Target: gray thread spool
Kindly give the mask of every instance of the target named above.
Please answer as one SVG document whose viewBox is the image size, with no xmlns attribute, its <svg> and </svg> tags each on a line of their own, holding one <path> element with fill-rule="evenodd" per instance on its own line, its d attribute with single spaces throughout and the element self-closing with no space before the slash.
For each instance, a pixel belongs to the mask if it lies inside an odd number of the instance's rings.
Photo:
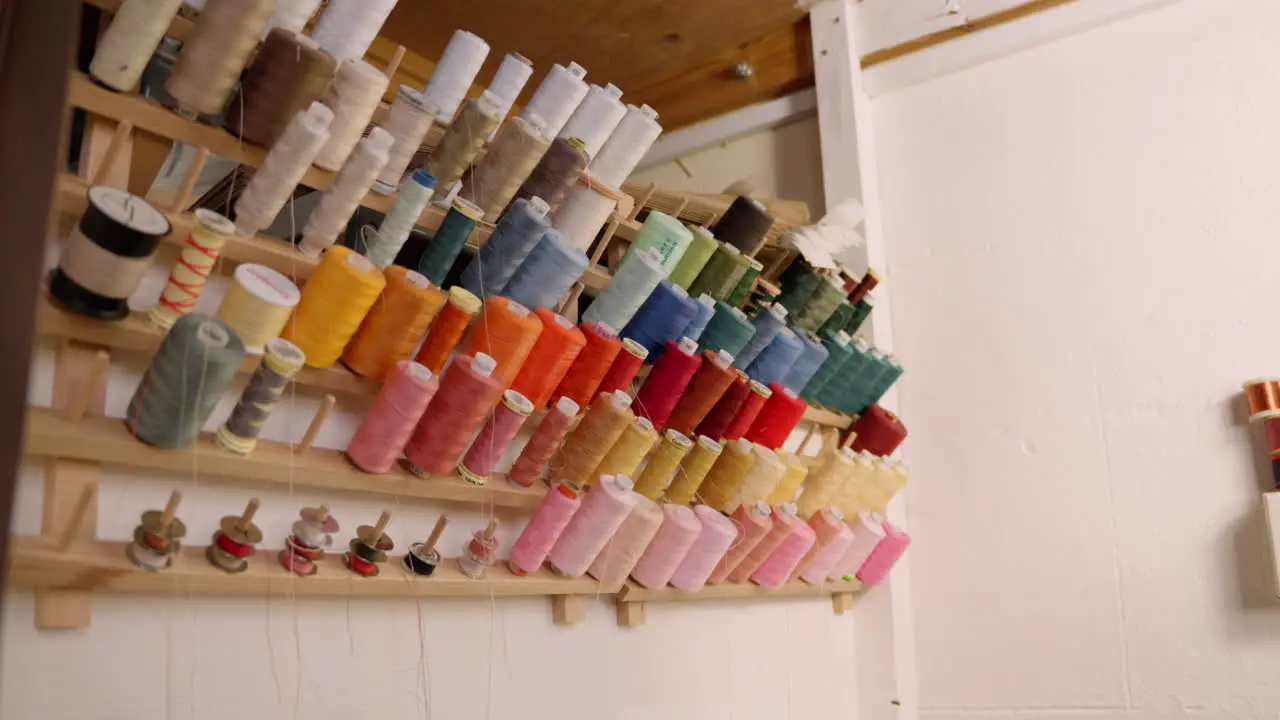
<svg viewBox="0 0 1280 720">
<path fill-rule="evenodd" d="M 625 258 L 618 268 L 613 278 L 583 315 L 583 322 L 603 323 L 615 328 L 624 328 L 636 314 L 640 307 L 666 275 L 661 256 L 656 250 L 648 249 Z"/>
<path fill-rule="evenodd" d="M 170 449 L 183 448 L 194 441 L 243 361 L 245 354 L 243 342 L 233 330 L 221 321 L 202 314 L 193 313 L 180 318 L 166 336 L 132 397 L 125 418 L 126 425 L 135 437 L 154 446 Z"/>
<path fill-rule="evenodd" d="M 553 141 L 538 164 L 517 192 L 517 198 L 541 197 L 547 202 L 552 211 L 556 210 L 589 162 L 590 158 L 582 141 L 575 137 L 560 137 Z"/>
<path fill-rule="evenodd" d="M 502 295 L 506 286 L 549 228 L 547 204 L 538 198 L 517 200 L 503 217 L 489 238 L 464 270 L 461 279 L 461 285 L 484 301 L 490 296 Z"/>
<path fill-rule="evenodd" d="M 590 262 L 584 252 L 571 244 L 570 240 L 561 232 L 552 228 L 546 230 L 541 239 L 518 269 L 506 286 L 503 295 L 531 309 L 552 308 L 584 274 Z"/>
</svg>

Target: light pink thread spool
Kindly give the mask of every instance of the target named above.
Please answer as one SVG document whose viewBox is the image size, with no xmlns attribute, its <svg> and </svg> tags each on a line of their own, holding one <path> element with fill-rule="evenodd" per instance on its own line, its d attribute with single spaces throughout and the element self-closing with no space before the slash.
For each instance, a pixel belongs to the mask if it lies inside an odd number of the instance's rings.
<svg viewBox="0 0 1280 720">
<path fill-rule="evenodd" d="M 665 504 L 662 509 L 664 518 L 661 526 L 649 546 L 631 572 L 632 579 L 646 588 L 660 588 L 666 586 L 702 531 L 702 524 L 692 509 L 684 506 Z"/>
<path fill-rule="evenodd" d="M 795 525 L 803 523 L 796 514 L 796 509 L 793 504 L 773 506 L 772 528 L 756 545 L 730 574 L 729 579 L 739 582 L 746 582 L 773 553 L 792 533 Z"/>
<path fill-rule="evenodd" d="M 885 579 L 892 568 L 905 552 L 909 546 L 911 541 L 909 535 L 886 521 L 883 525 L 885 536 L 876 546 L 860 569 L 857 574 L 858 579 L 870 585 L 878 585 Z"/>
<path fill-rule="evenodd" d="M 781 587 L 789 580 L 801 561 L 816 542 L 816 534 L 811 526 L 802 522 L 797 522 L 792 526 L 791 533 L 787 535 L 779 546 L 751 576 L 751 581 L 763 587 L 772 588 Z"/>
<path fill-rule="evenodd" d="M 884 536 L 883 519 L 876 513 L 861 512 L 848 523 L 853 535 L 853 541 L 843 557 L 829 575 L 829 579 L 838 580 L 846 576 L 856 576 L 861 567 Z"/>
<path fill-rule="evenodd" d="M 835 537 L 819 550 L 815 544 L 816 554 L 812 551 L 806 568 L 803 563 L 799 576 L 804 582 L 815 585 L 823 584 L 839 561 L 844 557 L 853 541 L 853 534 L 847 525 L 842 523 L 839 528 Z"/>
<path fill-rule="evenodd" d="M 664 517 L 662 509 L 654 502 L 637 494 L 637 502 L 617 531 L 589 567 L 588 572 L 606 588 L 620 587 L 647 549 L 661 527 Z"/>
<path fill-rule="evenodd" d="M 808 519 L 808 523 L 815 533 L 816 541 L 796 569 L 796 575 L 800 574 L 807 570 L 818 555 L 834 540 L 838 537 L 842 528 L 846 528 L 844 515 L 837 507 L 830 507 L 815 513 Z"/>
<path fill-rule="evenodd" d="M 702 526 L 702 530 L 687 554 L 670 578 L 670 585 L 687 592 L 697 592 L 701 590 L 718 562 L 722 559 L 737 536 L 737 530 L 733 523 L 718 511 L 705 505 L 699 505 L 693 509 Z"/>
<path fill-rule="evenodd" d="M 550 553 L 551 567 L 563 575 L 574 578 L 582 576 L 627 517 L 640 496 L 634 493 L 632 480 L 624 476 L 601 476 L 589 492 L 579 511 L 572 518 Z"/>
<path fill-rule="evenodd" d="M 506 390 L 503 395 L 503 400 L 495 409 L 482 429 L 458 468 L 458 473 L 464 480 L 477 485 L 484 485 L 520 429 L 533 410 L 533 404 L 522 394 L 513 390 Z"/>
<path fill-rule="evenodd" d="M 708 580 L 709 584 L 719 584 L 725 581 L 728 577 L 770 531 L 773 525 L 772 516 L 772 509 L 767 503 L 759 502 L 740 506 L 732 515 L 738 532 L 734 543 L 725 556 L 718 564 Z"/>
<path fill-rule="evenodd" d="M 364 471 L 372 473 L 385 473 L 394 466 L 416 425 L 439 386 L 439 379 L 424 366 L 411 361 L 400 361 L 392 370 L 348 446 L 347 455 L 351 462 Z"/>
<path fill-rule="evenodd" d="M 546 471 L 551 458 L 559 448 L 565 437 L 574 424 L 580 409 L 578 403 L 567 397 L 561 397 L 543 418 L 525 446 L 508 475 L 509 481 L 516 486 L 526 488 L 531 487 Z"/>
<path fill-rule="evenodd" d="M 535 572 L 541 568 L 552 548 L 582 504 L 576 487 L 558 482 L 546 494 L 538 509 L 512 547 L 509 563 L 512 572 L 519 575 Z"/>
</svg>

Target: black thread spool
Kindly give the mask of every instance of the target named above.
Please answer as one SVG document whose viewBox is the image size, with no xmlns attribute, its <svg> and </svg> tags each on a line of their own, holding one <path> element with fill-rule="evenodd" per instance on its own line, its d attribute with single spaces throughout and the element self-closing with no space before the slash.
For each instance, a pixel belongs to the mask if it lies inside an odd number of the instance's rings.
<svg viewBox="0 0 1280 720">
<path fill-rule="evenodd" d="M 420 576 L 431 576 L 442 560 L 435 548 L 449 520 L 447 515 L 441 515 L 426 542 L 412 544 L 403 559 L 403 564 L 405 568 Z"/>
<path fill-rule="evenodd" d="M 740 250 L 744 255 L 752 256 L 764 245 L 768 231 L 773 226 L 774 219 L 767 209 L 755 199 L 739 195 L 711 229 L 716 238 L 732 245 Z"/>
<path fill-rule="evenodd" d="M 129 313 L 128 300 L 152 263 L 152 258 L 160 241 L 171 232 L 171 225 L 165 216 L 143 199 L 118 189 L 96 185 L 88 190 L 88 208 L 66 241 L 57 267 L 50 278 L 49 289 L 55 300 L 75 312 L 102 320 L 119 320 Z"/>
</svg>

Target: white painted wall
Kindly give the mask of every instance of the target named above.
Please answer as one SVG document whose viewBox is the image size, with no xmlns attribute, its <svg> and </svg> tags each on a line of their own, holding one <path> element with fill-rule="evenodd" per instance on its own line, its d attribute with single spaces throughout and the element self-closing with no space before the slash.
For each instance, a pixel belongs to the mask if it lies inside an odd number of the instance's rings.
<svg viewBox="0 0 1280 720">
<path fill-rule="evenodd" d="M 908 489 L 920 707 L 925 718 L 1112 719 L 1141 717 L 1272 718 L 1280 714 L 1280 607 L 1273 595 L 1257 494 L 1269 475 L 1243 421 L 1240 381 L 1277 371 L 1274 286 L 1280 277 L 1279 213 L 1280 95 L 1280 5 L 1254 0 L 1186 0 L 877 98 L 875 110 L 895 348 L 908 370 L 898 396 L 911 436 L 905 453 L 916 479 Z"/>
</svg>

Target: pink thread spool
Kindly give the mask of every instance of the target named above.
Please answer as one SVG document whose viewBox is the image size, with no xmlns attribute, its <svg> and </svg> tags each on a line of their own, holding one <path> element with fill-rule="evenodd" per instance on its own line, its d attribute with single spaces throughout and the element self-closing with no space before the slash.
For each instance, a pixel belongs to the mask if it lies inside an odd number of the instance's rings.
<svg viewBox="0 0 1280 720">
<path fill-rule="evenodd" d="M 804 557 L 815 544 L 817 535 L 811 526 L 802 522 L 796 522 L 792 527 L 791 533 L 787 535 L 779 546 L 751 576 L 751 581 L 763 587 L 778 588 L 787 583 Z"/>
<path fill-rule="evenodd" d="M 606 476 L 601 477 L 588 494 L 580 509 L 573 517 L 551 551 L 549 560 L 553 569 L 565 576 L 574 578 L 581 577 L 625 520 L 640 497 L 632 489 L 634 483 L 626 476 Z"/>
<path fill-rule="evenodd" d="M 718 511 L 705 505 L 699 505 L 694 508 L 694 512 L 702 527 L 701 531 L 686 555 L 670 578 L 669 584 L 686 592 L 698 592 L 704 587 L 717 563 L 722 559 L 737 535 L 737 530 L 732 522 Z"/>
<path fill-rule="evenodd" d="M 632 579 L 646 588 L 660 588 L 666 586 L 702 531 L 702 524 L 692 509 L 684 506 L 665 504 L 662 509 L 664 521 L 649 546 L 631 572 Z"/>
<path fill-rule="evenodd" d="M 482 429 L 458 469 L 458 473 L 464 480 L 477 485 L 484 485 L 533 409 L 533 405 L 524 395 L 514 390 L 508 390 L 503 393 L 503 398 Z"/>
<path fill-rule="evenodd" d="M 725 581 L 728 577 L 770 531 L 773 525 L 772 516 L 772 509 L 767 503 L 759 502 L 740 506 L 732 515 L 737 529 L 737 535 L 733 544 L 726 555 L 718 564 L 708 580 L 709 584 L 719 584 Z"/>
<path fill-rule="evenodd" d="M 348 446 L 346 453 L 351 462 L 362 470 L 372 473 L 384 473 L 390 470 L 400 456 L 414 429 L 439 387 L 439 379 L 424 366 L 407 360 L 398 362 L 393 368 Z"/>
<path fill-rule="evenodd" d="M 637 502 L 620 527 L 589 567 L 588 573 L 599 581 L 606 588 L 620 588 L 656 536 L 663 522 L 664 516 L 662 509 L 653 501 L 637 494 Z"/>
<path fill-rule="evenodd" d="M 884 537 L 876 546 L 861 567 L 857 574 L 858 579 L 870 585 L 879 585 L 885 579 L 892 568 L 905 552 L 909 546 L 911 541 L 909 535 L 886 521 L 883 525 Z"/>
<path fill-rule="evenodd" d="M 452 474 L 470 442 L 484 422 L 502 389 L 501 381 L 494 375 L 495 361 L 483 352 L 473 356 L 457 356 L 445 371 L 440 383 L 440 387 L 420 419 L 405 449 L 405 454 L 410 464 L 410 470 L 419 476 Z"/>
<path fill-rule="evenodd" d="M 770 530 L 729 575 L 730 579 L 739 582 L 746 582 L 782 544 L 792 533 L 796 525 L 804 523 L 797 517 L 795 505 L 775 505 L 772 510 L 772 526 Z"/>
<path fill-rule="evenodd" d="M 837 580 L 847 576 L 855 576 L 875 548 L 884 537 L 883 520 L 877 513 L 860 512 L 856 517 L 849 521 L 849 527 L 853 535 L 853 540 L 845 554 L 828 576 L 829 579 Z"/>
<path fill-rule="evenodd" d="M 580 409 L 578 403 L 567 397 L 561 397 L 543 418 L 525 446 L 508 475 L 508 479 L 513 485 L 526 488 L 531 487 L 546 471 L 551 459 L 572 427 Z"/>
<path fill-rule="evenodd" d="M 551 550 L 581 505 L 577 487 L 558 482 L 546 494 L 534 515 L 512 547 L 508 565 L 514 574 L 521 576 L 538 571 L 542 566 Z"/>
<path fill-rule="evenodd" d="M 799 571 L 800 580 L 810 584 L 817 585 L 824 583 L 837 564 L 846 554 L 853 541 L 853 534 L 847 525 L 841 522 L 834 537 L 831 537 L 824 545 L 819 533 L 819 542 L 801 564 Z"/>
<path fill-rule="evenodd" d="M 815 513 L 808 519 L 809 526 L 814 530 L 816 537 L 816 542 L 802 560 L 797 569 L 797 574 L 804 572 L 818 555 L 825 548 L 839 535 L 842 528 L 846 528 L 844 515 L 838 508 L 830 507 Z"/>
</svg>

